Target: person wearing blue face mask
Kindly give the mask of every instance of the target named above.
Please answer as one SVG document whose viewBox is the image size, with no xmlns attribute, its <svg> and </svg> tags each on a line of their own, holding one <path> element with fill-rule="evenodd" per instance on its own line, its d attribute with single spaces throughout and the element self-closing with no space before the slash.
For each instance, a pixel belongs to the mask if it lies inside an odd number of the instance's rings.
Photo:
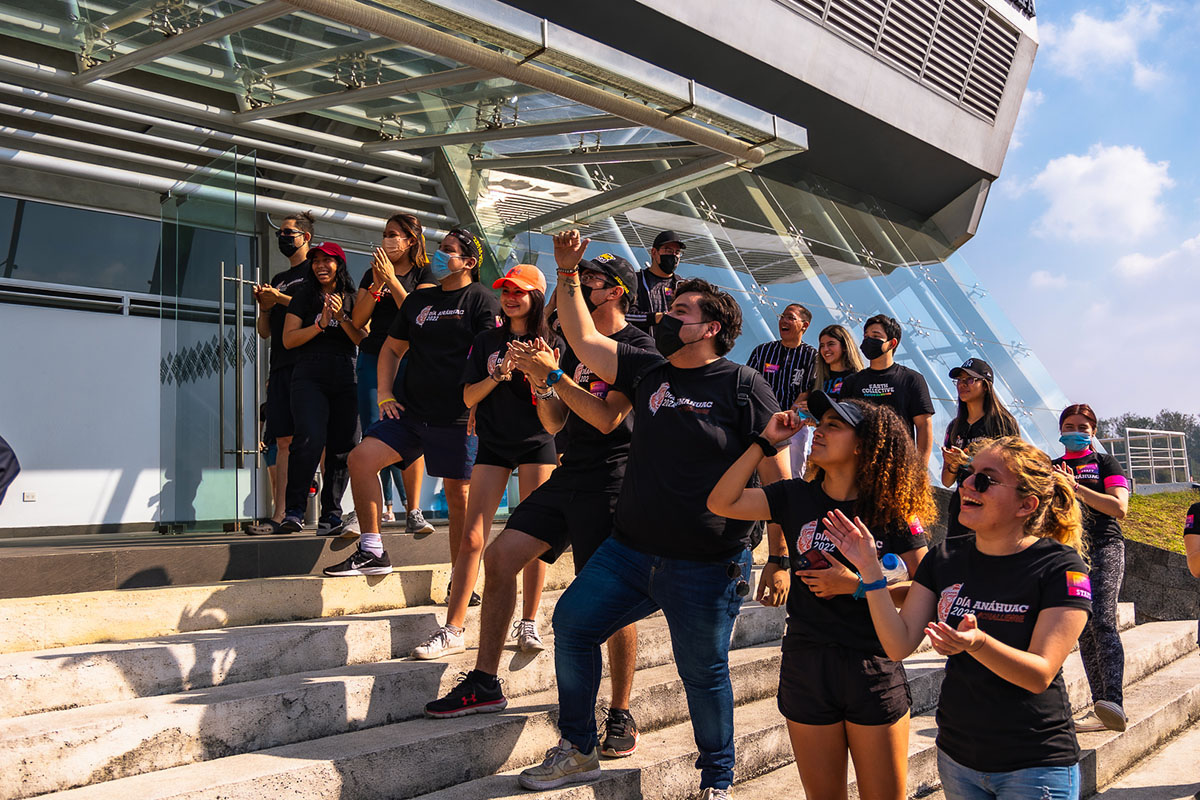
<svg viewBox="0 0 1200 800">
<path fill-rule="evenodd" d="M 1126 726 L 1123 698 L 1124 653 L 1116 621 L 1117 602 L 1124 571 L 1124 540 L 1119 520 L 1124 518 L 1128 509 L 1129 483 L 1118 462 L 1111 455 L 1093 452 L 1092 442 L 1097 426 L 1097 416 L 1088 404 L 1073 404 L 1060 414 L 1060 440 L 1066 451 L 1064 456 L 1054 460 L 1054 468 L 1072 483 L 1083 510 L 1085 553 L 1089 562 L 1093 597 L 1093 613 L 1079 641 L 1079 648 L 1094 703 L 1093 709 L 1076 722 L 1076 731 L 1083 732 L 1110 730 L 1123 731 Z"/>
<path fill-rule="evenodd" d="M 364 433 L 363 441 L 349 456 L 351 484 L 361 529 L 359 549 L 345 561 L 324 571 L 330 577 L 386 574 L 392 570 L 379 533 L 382 492 L 378 474 L 386 466 L 399 462 L 403 469 L 424 455 L 428 475 L 443 479 L 449 519 L 450 561 L 456 561 L 464 527 L 469 486 L 478 440 L 468 433 L 468 412 L 464 403 L 461 376 L 473 341 L 480 332 L 498 327 L 500 308 L 495 294 L 478 283 L 483 243 L 471 232 L 456 227 L 447 234 L 430 260 L 429 269 L 438 286 L 415 289 L 405 297 L 379 352 L 377 382 L 380 419 Z M 391 392 L 400 362 L 407 354 L 409 362 L 403 381 L 402 403 Z"/>
</svg>

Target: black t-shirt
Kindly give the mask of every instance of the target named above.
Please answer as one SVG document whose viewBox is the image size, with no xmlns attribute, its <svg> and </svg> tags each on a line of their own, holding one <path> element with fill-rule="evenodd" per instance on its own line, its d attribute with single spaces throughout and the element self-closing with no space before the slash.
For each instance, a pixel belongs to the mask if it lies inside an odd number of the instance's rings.
<svg viewBox="0 0 1200 800">
<path fill-rule="evenodd" d="M 561 464 L 557 469 L 555 480 L 558 485 L 581 491 L 619 491 L 625 472 L 633 426 L 632 412 L 608 435 L 601 432 L 574 413 L 569 414 L 564 425 L 565 443 Z M 606 398 L 613 389 L 579 361 L 573 351 L 564 344 L 559 366 L 574 382 L 597 397 Z M 654 343 L 650 336 L 633 325 L 627 326 L 608 338 L 637 349 L 653 351 Z"/>
<path fill-rule="evenodd" d="M 618 343 L 618 372 L 613 387 L 633 398 L 634 423 L 628 461 L 617 508 L 614 536 L 633 549 L 656 556 L 717 563 L 734 557 L 748 546 L 754 523 L 720 517 L 707 510 L 706 501 L 712 487 L 779 409 L 771 389 L 759 374 L 722 357 L 703 367 L 686 369 L 674 367 L 658 353 Z M 742 369 L 750 377 L 748 403 L 738 403 L 738 383 Z"/>
<path fill-rule="evenodd" d="M 956 628 L 967 613 L 975 613 L 979 627 L 996 640 L 1020 650 L 1028 650 L 1040 611 L 1058 606 L 1091 610 L 1091 586 L 1083 560 L 1075 550 L 1050 539 L 1040 539 L 1019 553 L 1005 556 L 987 556 L 977 550 L 974 535 L 939 543 L 924 558 L 913 579 L 937 596 L 937 618 Z M 996 675 L 968 653 L 948 657 L 937 714 L 937 745 L 953 759 L 975 771 L 1004 772 L 1040 766 L 1069 766 L 1078 762 L 1080 753 L 1074 731 L 1070 703 L 1061 669 L 1047 690 L 1036 695 Z"/>
<path fill-rule="evenodd" d="M 966 429 L 956 434 L 952 433 L 957 420 L 952 420 L 947 427 L 944 439 L 943 446 L 947 448 L 958 447 L 965 451 L 975 442 L 990 438 L 985 423 L 985 416 L 973 423 L 969 423 Z M 959 536 L 972 532 L 959 523 L 958 518 L 961 506 L 961 499 L 956 486 L 953 492 L 949 503 L 947 536 Z"/>
<path fill-rule="evenodd" d="M 376 301 L 370 319 L 370 328 L 367 335 L 360 344 L 360 349 L 369 354 L 378 355 L 398 312 L 398 307 L 389 287 L 385 283 L 382 299 Z M 397 274 L 397 279 L 406 292 L 411 293 L 420 284 L 437 284 L 428 266 L 419 268 L 414 266 L 404 275 Z M 359 289 L 370 291 L 374 276 L 373 270 L 368 268 L 359 284 Z"/>
<path fill-rule="evenodd" d="M 913 421 L 916 416 L 934 413 L 934 409 L 924 377 L 918 372 L 898 363 L 883 370 L 867 368 L 845 378 L 842 387 L 841 399 L 861 399 L 891 407 L 907 425 L 915 441 L 915 425 Z"/>
<path fill-rule="evenodd" d="M 282 340 L 283 326 L 289 307 L 278 303 L 268 311 L 268 317 L 271 335 L 269 362 L 271 371 L 291 365 L 295 362 L 295 352 L 284 347 Z M 310 267 L 309 261 L 306 260 L 277 274 L 269 284 L 282 293 L 291 297 L 309 273 Z"/>
<path fill-rule="evenodd" d="M 357 347 L 336 318 L 333 318 L 325 329 L 303 345 L 292 350 L 297 358 L 314 354 L 329 354 L 354 356 Z M 287 309 L 287 314 L 299 318 L 302 328 L 315 324 L 321 316 L 325 300 L 324 293 L 307 284 L 303 284 L 295 289 L 290 303 Z M 344 295 L 343 300 L 343 312 L 349 317 L 352 312 L 354 300 L 353 295 Z"/>
<path fill-rule="evenodd" d="M 800 579 L 793 578 L 787 601 L 788 617 L 783 646 L 785 650 L 813 646 L 838 645 L 882 656 L 886 655 L 876 633 L 867 602 L 847 595 L 819 599 Z M 771 521 L 781 524 L 788 545 L 789 556 L 796 564 L 800 555 L 815 547 L 855 571 L 853 564 L 843 556 L 826 534 L 824 517 L 837 508 L 853 520 L 856 513 L 856 501 L 834 501 L 818 485 L 799 479 L 776 482 L 763 487 L 771 512 Z M 900 555 L 927 545 L 930 541 L 916 518 L 911 521 L 897 520 L 883 529 L 874 531 L 879 558 L 889 552 Z"/>
<path fill-rule="evenodd" d="M 1129 484 L 1118 461 L 1112 455 L 1088 451 L 1085 455 L 1075 458 L 1061 457 L 1053 460 L 1054 464 L 1066 464 L 1072 471 L 1078 484 L 1101 494 L 1105 494 L 1108 488 L 1118 487 L 1128 488 Z M 1118 519 L 1090 507 L 1080 501 L 1085 533 L 1085 541 L 1091 546 L 1097 546 L 1123 536 Z"/>
<path fill-rule="evenodd" d="M 1190 506 L 1185 517 L 1183 535 L 1200 535 L 1200 501 Z"/>
<path fill-rule="evenodd" d="M 844 371 L 830 371 L 828 377 L 821 388 L 825 393 L 831 397 L 836 399 L 841 397 L 845 379 L 851 375 L 855 374 L 853 370 L 848 370 Z"/>
<path fill-rule="evenodd" d="M 678 285 L 682 279 L 674 273 L 665 278 L 655 275 L 648 268 L 637 272 L 638 290 L 635 304 L 627 313 L 626 318 L 629 323 L 646 332 L 650 332 L 653 327 L 653 320 L 656 314 L 668 311 Z"/>
<path fill-rule="evenodd" d="M 389 332 L 390 337 L 409 342 L 408 359 L 404 382 L 404 401 L 406 412 L 419 421 L 436 424 L 450 424 L 467 421 L 468 412 L 463 401 L 462 382 L 463 369 L 472 344 L 479 333 L 497 327 L 500 312 L 498 300 L 493 293 L 478 283 L 472 283 L 463 288 L 447 292 L 436 286 L 411 292 L 402 304 Z"/>
<path fill-rule="evenodd" d="M 552 441 L 552 436 L 546 431 L 537 415 L 537 400 L 523 371 L 513 370 L 511 380 L 500 382 L 476 407 L 476 431 L 480 441 L 497 448 L 525 451 Z M 517 336 L 504 328 L 493 328 L 476 335 L 462 375 L 463 384 L 476 383 L 486 378 L 503 360 L 507 352 L 509 342 L 515 340 L 526 342 L 534 340 L 532 336 Z M 550 342 L 551 347 L 561 347 L 561 343 L 556 340 Z"/>
</svg>

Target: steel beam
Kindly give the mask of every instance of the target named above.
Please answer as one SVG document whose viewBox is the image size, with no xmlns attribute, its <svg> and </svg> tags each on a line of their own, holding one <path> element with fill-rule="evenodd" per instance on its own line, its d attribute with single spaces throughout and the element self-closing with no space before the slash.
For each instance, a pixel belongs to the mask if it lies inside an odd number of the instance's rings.
<svg viewBox="0 0 1200 800">
<path fill-rule="evenodd" d="M 694 158 L 712 154 L 712 149 L 700 145 L 669 145 L 653 147 L 623 147 L 573 152 L 550 152 L 530 153 L 512 156 L 474 159 L 471 163 L 475 169 L 514 169 L 553 166 L 570 166 L 588 164 L 626 163 L 667 159 Z"/>
<path fill-rule="evenodd" d="M 396 150 L 406 150 L 493 141 L 631 128 L 638 126 L 620 117 L 609 115 L 600 115 L 559 121 L 504 127 L 486 128 L 470 131 L 393 139 L 363 144 L 362 151 L 369 153 Z"/>
</svg>

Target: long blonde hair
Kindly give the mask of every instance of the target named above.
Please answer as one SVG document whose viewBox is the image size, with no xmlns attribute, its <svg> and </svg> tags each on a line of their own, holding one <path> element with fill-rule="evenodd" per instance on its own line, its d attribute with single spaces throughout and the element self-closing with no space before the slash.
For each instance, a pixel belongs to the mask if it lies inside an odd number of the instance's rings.
<svg viewBox="0 0 1200 800">
<path fill-rule="evenodd" d="M 1008 468 L 1017 477 L 1017 488 L 1019 492 L 1037 497 L 1039 501 L 1038 509 L 1025 520 L 1025 534 L 1043 538 L 1051 538 L 1074 549 L 1082 554 L 1083 550 L 1082 514 L 1073 488 L 1066 476 L 1053 469 L 1051 458 L 1041 450 L 1015 435 L 978 443 L 971 451 L 972 457 L 982 451 L 993 450 L 998 452 Z"/>
<path fill-rule="evenodd" d="M 824 390 L 825 384 L 830 378 L 830 370 L 828 365 L 819 353 L 820 337 L 828 336 L 840 342 L 843 352 L 843 362 L 851 373 L 861 371 L 864 366 L 857 347 L 852 340 L 850 332 L 845 327 L 835 324 L 828 326 L 821 331 L 818 337 L 818 353 L 816 361 L 815 384 L 816 389 Z"/>
</svg>

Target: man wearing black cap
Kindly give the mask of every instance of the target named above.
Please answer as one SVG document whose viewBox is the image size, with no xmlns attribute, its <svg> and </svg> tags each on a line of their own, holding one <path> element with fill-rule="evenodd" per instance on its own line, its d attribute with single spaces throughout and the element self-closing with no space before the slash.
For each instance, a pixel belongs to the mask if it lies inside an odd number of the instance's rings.
<svg viewBox="0 0 1200 800">
<path fill-rule="evenodd" d="M 651 261 L 649 267 L 637 273 L 636 303 L 627 316 L 628 321 L 647 333 L 652 333 L 653 327 L 668 309 L 674 297 L 680 278 L 675 273 L 686 245 L 675 231 L 667 230 L 657 235 L 650 250 Z"/>
<path fill-rule="evenodd" d="M 613 513 L 624 474 L 632 430 L 629 395 L 611 387 L 580 362 L 569 347 L 558 360 L 551 349 L 517 342 L 509 347 L 515 368 L 526 374 L 538 395 L 537 410 L 547 431 L 567 430 L 567 444 L 560 467 L 513 511 L 503 532 L 484 552 L 486 574 L 476 667 L 445 696 L 426 705 L 426 716 L 440 718 L 503 710 L 508 705 L 497 678 L 504 640 L 515 609 L 517 573 L 537 557 L 551 564 L 571 545 L 576 574 L 611 532 Z M 608 253 L 579 265 L 584 302 L 599 333 L 639 349 L 653 349 L 653 339 L 625 321 L 635 293 L 635 271 L 626 259 Z M 613 692 L 601 753 L 610 757 L 630 756 L 637 748 L 638 731 L 628 709 L 636 660 L 636 624 L 631 624 L 612 634 L 608 647 Z"/>
</svg>

